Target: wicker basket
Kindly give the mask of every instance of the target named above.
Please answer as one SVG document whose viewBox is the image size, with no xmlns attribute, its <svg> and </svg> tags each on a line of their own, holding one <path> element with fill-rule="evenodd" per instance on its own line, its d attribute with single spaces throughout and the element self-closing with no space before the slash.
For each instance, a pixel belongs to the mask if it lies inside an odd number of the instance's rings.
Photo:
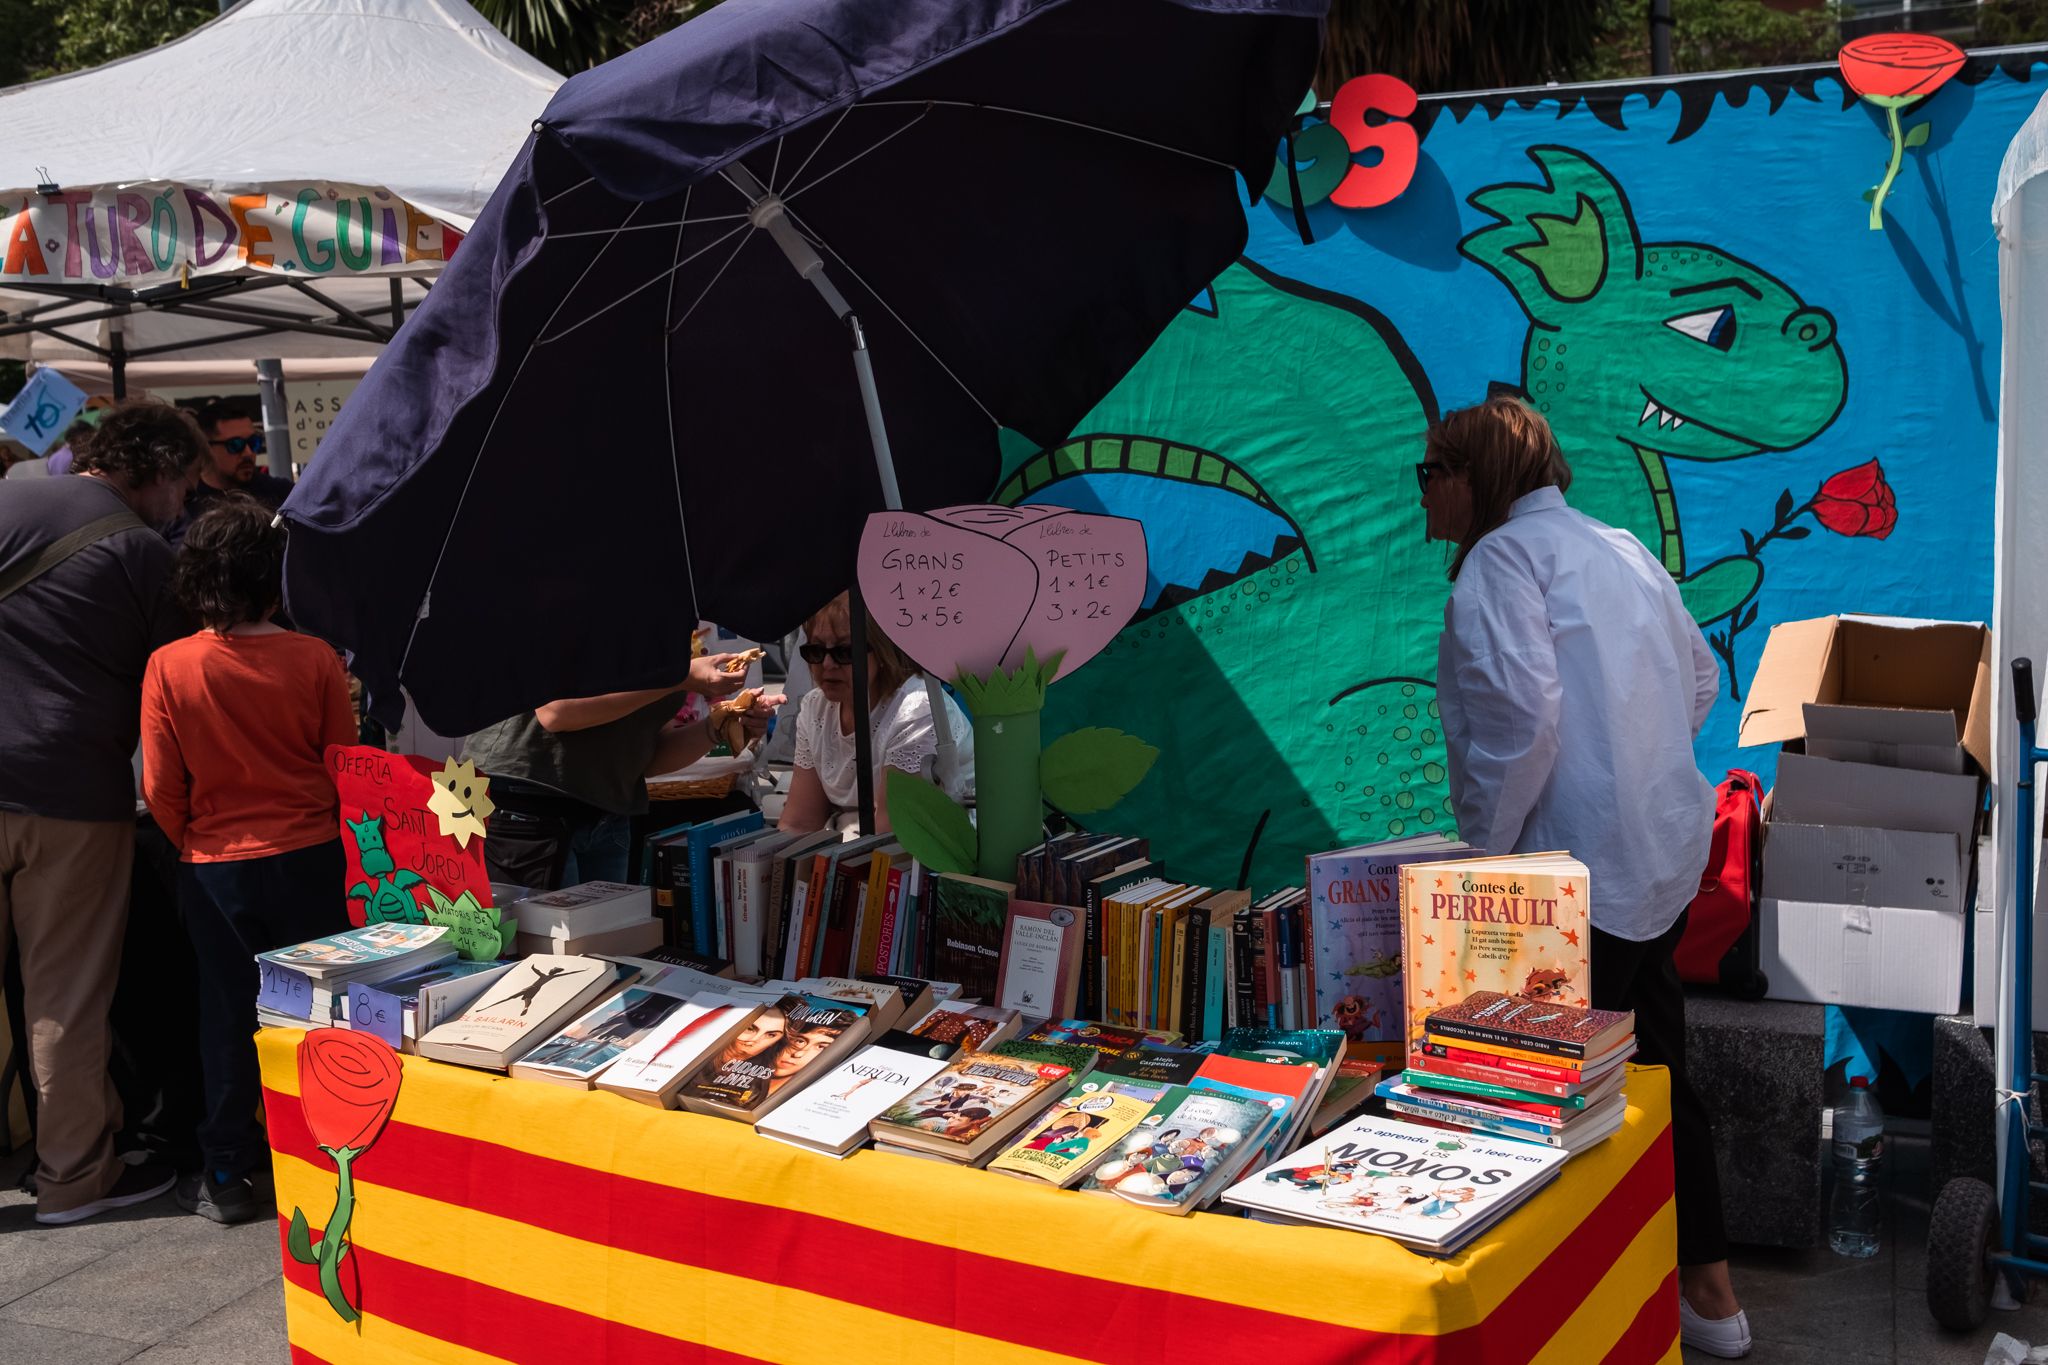
<svg viewBox="0 0 2048 1365">
<path fill-rule="evenodd" d="M 720 799 L 731 795 L 739 774 L 727 774 L 723 776 L 694 780 L 650 781 L 647 786 L 650 803 L 708 799 Z"/>
</svg>

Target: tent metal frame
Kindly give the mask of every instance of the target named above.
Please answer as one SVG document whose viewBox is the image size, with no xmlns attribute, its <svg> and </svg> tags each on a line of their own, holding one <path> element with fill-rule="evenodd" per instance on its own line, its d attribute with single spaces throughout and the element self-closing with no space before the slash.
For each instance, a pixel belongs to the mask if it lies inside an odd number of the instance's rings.
<svg viewBox="0 0 2048 1365">
<path fill-rule="evenodd" d="M 311 282 L 289 275 L 245 274 L 178 282 L 138 289 L 120 285 L 7 282 L 6 289 L 46 297 L 49 301 L 0 313 L 0 338 L 36 333 L 48 335 L 100 358 L 109 365 L 115 398 L 126 397 L 126 363 L 289 332 L 386 345 L 403 322 L 408 305 L 402 289 L 405 279 L 415 279 L 424 291 L 432 289 L 429 277 L 390 275 L 390 303 L 366 310 L 354 310 L 324 294 Z M 63 329 L 129 315 L 136 312 L 160 312 L 241 325 L 240 329 L 191 340 L 130 349 L 117 329 L 106 346 L 81 339 Z M 296 317 L 245 305 L 244 296 L 285 287 L 315 302 L 332 320 Z"/>
</svg>

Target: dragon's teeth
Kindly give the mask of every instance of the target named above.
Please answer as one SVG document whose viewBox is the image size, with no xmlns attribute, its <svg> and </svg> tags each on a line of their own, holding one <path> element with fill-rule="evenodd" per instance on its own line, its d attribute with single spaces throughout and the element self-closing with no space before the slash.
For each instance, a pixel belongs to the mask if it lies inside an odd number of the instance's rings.
<svg viewBox="0 0 2048 1365">
<path fill-rule="evenodd" d="M 1685 419 L 1674 414 L 1672 420 L 1672 425 L 1674 430 L 1685 425 Z"/>
<path fill-rule="evenodd" d="M 1673 415 L 1666 410 L 1660 409 L 1658 415 L 1658 423 L 1661 428 L 1668 428 L 1671 424 L 1673 420 Z"/>
<path fill-rule="evenodd" d="M 1650 417 L 1660 411 L 1653 400 L 1647 400 L 1639 421 L 1639 426 L 1648 421 Z"/>
</svg>

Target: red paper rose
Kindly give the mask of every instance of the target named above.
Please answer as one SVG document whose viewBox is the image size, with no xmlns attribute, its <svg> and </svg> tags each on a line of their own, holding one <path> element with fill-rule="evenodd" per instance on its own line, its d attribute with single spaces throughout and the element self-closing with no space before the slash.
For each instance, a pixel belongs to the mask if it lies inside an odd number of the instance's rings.
<svg viewBox="0 0 2048 1365">
<path fill-rule="evenodd" d="M 333 1152 L 365 1150 L 375 1139 L 391 1114 L 401 1082 L 401 1066 L 396 1052 L 374 1035 L 334 1028 L 309 1030 L 298 1050 L 301 1108 L 317 1144 Z"/>
<path fill-rule="evenodd" d="M 1963 50 L 1943 38 L 1917 33 L 1882 33 L 1863 36 L 1842 47 L 1837 58 L 1844 80 L 1858 95 L 1868 99 L 1897 100 L 1923 97 L 1932 93 L 1960 70 L 1967 58 Z"/>
<path fill-rule="evenodd" d="M 1888 537 L 1897 522 L 1896 496 L 1885 479 L 1880 462 L 1874 459 L 1862 465 L 1839 472 L 1825 481 L 1811 503 L 1813 514 L 1827 529 L 1841 535 L 1882 539 Z"/>
</svg>

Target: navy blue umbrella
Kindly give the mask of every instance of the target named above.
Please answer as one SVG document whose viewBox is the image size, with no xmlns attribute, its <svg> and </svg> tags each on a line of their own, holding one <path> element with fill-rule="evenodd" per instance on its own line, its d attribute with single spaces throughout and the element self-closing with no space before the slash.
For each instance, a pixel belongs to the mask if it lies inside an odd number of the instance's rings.
<svg viewBox="0 0 2048 1365">
<path fill-rule="evenodd" d="M 776 638 L 849 584 L 864 516 L 887 505 L 934 506 L 985 499 L 997 476 L 999 427 L 1046 445 L 1059 442 L 1246 240 L 1237 178 L 1262 188 L 1281 136 L 1309 83 L 1326 0 L 731 0 L 669 34 L 563 85 L 446 272 L 352 397 L 290 499 L 285 591 L 294 621 L 348 649 L 382 716 L 392 716 L 401 683 L 428 725 L 462 734 L 554 698 L 670 684 L 687 670 L 692 627 L 701 616 L 758 639 Z"/>
</svg>

